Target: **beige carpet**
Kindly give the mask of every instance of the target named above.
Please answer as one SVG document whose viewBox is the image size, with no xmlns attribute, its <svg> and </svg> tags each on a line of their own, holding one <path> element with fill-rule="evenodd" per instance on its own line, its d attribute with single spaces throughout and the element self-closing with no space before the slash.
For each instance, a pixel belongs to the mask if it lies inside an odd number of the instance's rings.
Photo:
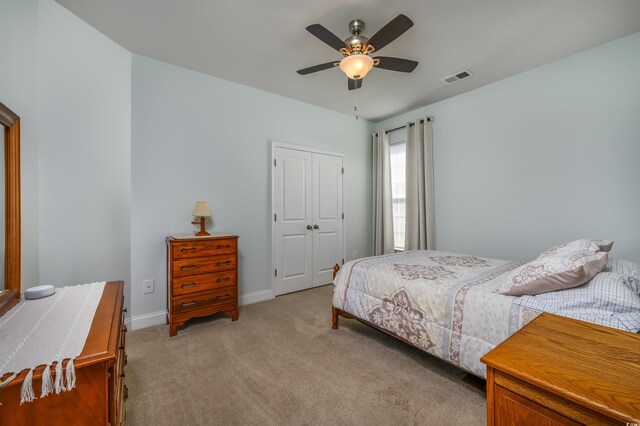
<svg viewBox="0 0 640 426">
<path fill-rule="evenodd" d="M 486 425 L 485 397 L 478 380 L 463 380 L 464 372 L 356 321 L 341 319 L 339 330 L 331 330 L 330 308 L 332 286 L 282 296 L 274 300 L 241 307 L 239 321 L 235 322 L 221 314 L 205 319 L 194 320 L 181 329 L 176 337 L 168 338 L 168 326 L 160 326 L 129 332 L 127 341 L 128 363 L 126 372 L 129 397 L 126 406 L 126 425 L 466 425 Z"/>
</svg>

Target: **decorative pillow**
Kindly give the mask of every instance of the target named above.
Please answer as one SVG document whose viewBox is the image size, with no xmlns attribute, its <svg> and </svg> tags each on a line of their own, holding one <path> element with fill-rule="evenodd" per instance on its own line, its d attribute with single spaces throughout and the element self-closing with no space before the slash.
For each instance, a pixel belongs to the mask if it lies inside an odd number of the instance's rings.
<svg viewBox="0 0 640 426">
<path fill-rule="evenodd" d="M 613 246 L 614 242 L 613 240 L 592 240 L 593 244 L 594 243 L 599 247 L 600 251 L 606 252 L 610 252 Z"/>
<path fill-rule="evenodd" d="M 588 281 L 605 268 L 608 256 L 607 252 L 603 251 L 579 250 L 571 251 L 563 249 L 553 254 L 538 258 L 513 270 L 507 277 L 500 290 L 501 294 L 516 296 L 541 294 L 552 291 L 580 286 Z"/>
<path fill-rule="evenodd" d="M 600 251 L 605 252 L 610 252 L 614 242 L 610 240 L 581 239 L 555 246 L 542 253 L 538 258 L 541 258 L 550 255 L 576 251 L 592 251 L 596 252 Z"/>
</svg>

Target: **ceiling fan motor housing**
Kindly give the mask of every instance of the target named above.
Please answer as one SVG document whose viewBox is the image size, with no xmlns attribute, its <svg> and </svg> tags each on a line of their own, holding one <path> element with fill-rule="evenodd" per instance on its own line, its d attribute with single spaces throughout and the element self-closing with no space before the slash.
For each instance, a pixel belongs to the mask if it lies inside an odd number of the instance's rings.
<svg viewBox="0 0 640 426">
<path fill-rule="evenodd" d="M 365 27 L 365 23 L 360 19 L 354 19 L 349 24 L 349 31 L 354 35 L 344 40 L 345 44 L 347 44 L 352 52 L 360 53 L 364 52 L 366 44 L 369 39 L 366 37 L 359 35 L 364 31 Z"/>
</svg>

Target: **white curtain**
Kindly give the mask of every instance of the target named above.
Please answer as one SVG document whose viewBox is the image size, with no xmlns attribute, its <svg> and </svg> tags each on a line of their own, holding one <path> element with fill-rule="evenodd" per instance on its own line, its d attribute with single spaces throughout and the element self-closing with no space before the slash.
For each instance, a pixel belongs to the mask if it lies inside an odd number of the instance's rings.
<svg viewBox="0 0 640 426">
<path fill-rule="evenodd" d="M 405 250 L 435 250 L 435 226 L 433 152 L 432 121 L 429 119 L 407 124 L 406 167 L 406 209 L 405 232 Z"/>
<path fill-rule="evenodd" d="M 390 158 L 389 147 L 389 136 L 386 131 L 382 130 L 373 134 L 373 234 L 373 255 L 379 255 L 393 253 L 394 249 L 393 216 L 392 209 L 391 174 Z"/>
</svg>

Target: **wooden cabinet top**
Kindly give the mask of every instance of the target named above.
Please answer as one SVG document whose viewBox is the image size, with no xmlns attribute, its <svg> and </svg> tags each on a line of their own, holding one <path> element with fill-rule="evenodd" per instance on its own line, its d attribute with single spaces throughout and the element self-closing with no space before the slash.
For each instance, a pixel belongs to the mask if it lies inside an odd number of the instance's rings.
<svg viewBox="0 0 640 426">
<path fill-rule="evenodd" d="M 190 242 L 206 240 L 227 239 L 236 239 L 240 238 L 236 235 L 230 234 L 214 234 L 207 236 L 196 236 L 192 234 L 188 234 L 186 235 L 174 235 L 166 237 L 167 242 Z"/>
<path fill-rule="evenodd" d="M 543 313 L 529 324 L 480 359 L 487 365 L 568 400 L 622 422 L 637 422 L 640 417 L 640 335 L 614 329 L 551 314 Z"/>
</svg>

